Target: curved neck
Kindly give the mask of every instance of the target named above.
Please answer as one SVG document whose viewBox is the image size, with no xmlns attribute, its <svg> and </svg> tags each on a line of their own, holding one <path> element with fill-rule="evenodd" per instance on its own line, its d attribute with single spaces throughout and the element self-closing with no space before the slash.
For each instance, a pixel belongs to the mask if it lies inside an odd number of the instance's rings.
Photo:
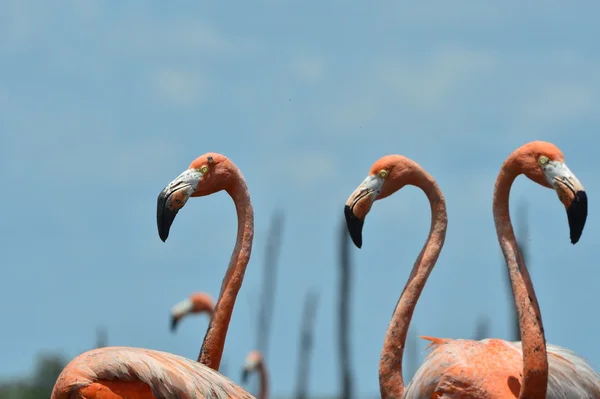
<svg viewBox="0 0 600 399">
<path fill-rule="evenodd" d="M 517 242 L 509 215 L 509 195 L 512 184 L 516 177 L 520 174 L 517 167 L 510 158 L 503 166 L 496 181 L 493 203 L 493 214 L 499 242 L 507 265 L 517 312 L 522 343 L 523 359 L 523 378 L 519 399 L 542 399 L 546 398 L 548 378 L 548 363 L 545 338 L 540 310 L 530 277 Z"/>
<path fill-rule="evenodd" d="M 254 231 L 254 214 L 248 189 L 240 173 L 237 185 L 227 190 L 234 202 L 236 208 L 238 221 L 237 240 L 222 284 L 221 291 L 212 316 L 199 356 L 198 361 L 218 372 L 224 347 L 229 324 L 237 296 L 242 284 L 246 268 L 250 258 Z"/>
<path fill-rule="evenodd" d="M 445 200 L 437 184 L 431 176 L 423 172 L 409 183 L 422 189 L 426 194 L 431 206 L 432 219 L 428 238 L 415 263 L 394 312 L 385 337 L 383 349 L 381 353 L 379 368 L 379 380 L 382 399 L 401 398 L 405 389 L 402 374 L 402 365 L 405 342 L 411 319 L 418 300 L 428 278 L 435 265 L 445 240 L 447 225 L 447 217 Z"/>
<path fill-rule="evenodd" d="M 260 378 L 260 383 L 258 399 L 267 399 L 268 395 L 269 386 L 268 385 L 268 377 L 266 367 L 263 360 L 258 365 L 257 370 L 259 374 Z"/>
</svg>

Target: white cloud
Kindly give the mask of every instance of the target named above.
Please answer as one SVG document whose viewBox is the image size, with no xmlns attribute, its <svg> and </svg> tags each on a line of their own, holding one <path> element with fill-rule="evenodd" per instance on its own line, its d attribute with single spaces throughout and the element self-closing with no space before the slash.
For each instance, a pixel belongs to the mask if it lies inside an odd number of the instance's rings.
<svg viewBox="0 0 600 399">
<path fill-rule="evenodd" d="M 469 49 L 458 44 L 448 43 L 437 48 L 430 56 L 412 63 L 406 59 L 396 59 L 385 61 L 380 65 L 375 65 L 376 70 L 375 76 L 380 76 L 384 87 L 388 87 L 393 94 L 406 103 L 427 112 L 438 111 L 454 98 L 460 91 L 474 76 L 491 71 L 498 63 L 497 58 L 491 53 Z"/>
<path fill-rule="evenodd" d="M 599 60 L 572 53 L 551 50 L 525 54 L 486 50 L 455 43 L 444 43 L 430 51 L 427 56 L 401 55 L 391 58 L 376 58 L 371 63 L 344 73 L 341 87 L 332 88 L 333 97 L 325 98 L 323 106 L 315 109 L 323 123 L 333 134 L 359 139 L 365 136 L 365 129 L 376 130 L 379 136 L 402 135 L 408 139 L 412 137 L 439 139 L 450 135 L 456 139 L 469 139 L 486 136 L 492 141 L 503 140 L 508 136 L 529 139 L 539 138 L 542 133 L 547 139 L 573 131 L 559 129 L 557 124 L 567 124 L 588 118 L 597 118 L 594 106 L 600 98 L 600 80 L 597 75 Z M 490 120 L 497 122 L 490 126 Z"/>
<path fill-rule="evenodd" d="M 200 62 L 204 63 L 217 57 L 224 58 L 247 56 L 253 54 L 260 49 L 260 44 L 249 37 L 232 37 L 218 28 L 209 21 L 193 12 L 173 18 L 163 18 L 159 15 L 147 12 L 143 4 L 141 7 L 134 7 L 110 21 L 110 29 L 99 27 L 103 32 L 97 43 L 104 47 L 104 51 L 126 59 L 133 58 L 137 60 L 141 57 L 150 59 L 154 62 L 163 62 L 167 60 L 176 60 L 180 63 L 191 62 Z"/>
<path fill-rule="evenodd" d="M 293 59 L 290 66 L 292 73 L 304 82 L 304 83 L 311 84 L 317 83 L 323 80 L 325 76 L 325 65 L 324 60 L 320 57 L 312 55 L 306 55 L 296 55 Z"/>
<path fill-rule="evenodd" d="M 547 128 L 583 118 L 595 112 L 595 106 L 600 98 L 600 93 L 597 88 L 581 83 L 566 83 L 558 82 L 545 87 L 541 87 L 520 102 L 520 106 L 517 112 L 517 119 L 516 123 L 522 130 L 535 131 L 538 133 L 544 133 Z"/>
<path fill-rule="evenodd" d="M 449 3 L 442 1 L 434 2 L 430 1 L 421 3 L 411 3 L 408 7 L 404 4 L 400 6 L 396 2 L 392 3 L 392 7 L 397 7 L 401 10 L 393 10 L 399 12 L 390 12 L 388 8 L 385 13 L 389 19 L 398 21 L 396 23 L 408 25 L 412 27 L 415 25 L 423 26 L 423 25 L 435 27 L 453 25 L 466 25 L 472 27 L 478 27 L 485 28 L 503 21 L 509 18 L 519 11 L 519 8 L 513 7 L 509 4 L 497 3 L 489 3 L 466 0 L 462 0 Z"/>
<path fill-rule="evenodd" d="M 166 20 L 160 19 L 160 25 L 157 26 L 157 20 L 153 16 L 142 13 L 125 16 L 114 22 L 114 28 L 107 32 L 109 36 L 102 41 L 109 44 L 122 56 L 144 56 L 162 58 L 169 55 L 178 55 L 185 58 L 197 58 L 200 53 L 205 57 L 217 55 L 230 55 L 244 52 L 252 48 L 252 43 L 244 40 L 234 42 L 208 23 L 199 21 L 195 18 L 180 18 L 173 20 Z"/>
<path fill-rule="evenodd" d="M 483 36 L 492 32 L 502 31 L 504 36 L 511 34 L 507 26 L 513 26 L 517 29 L 523 29 L 521 24 L 527 23 L 526 27 L 537 22 L 549 25 L 558 25 L 567 21 L 574 23 L 593 21 L 590 17 L 594 14 L 593 3 L 581 4 L 578 9 L 564 7 L 564 3 L 557 0 L 545 1 L 539 0 L 529 1 L 526 5 L 518 2 L 482 2 L 470 0 L 460 0 L 449 2 L 440 0 L 421 2 L 404 2 L 390 1 L 380 4 L 378 19 L 379 24 L 399 26 L 403 31 L 436 32 L 459 34 L 466 31 L 476 31 L 478 35 Z"/>
<path fill-rule="evenodd" d="M 35 13 L 32 7 L 25 2 L 16 0 L 8 0 L 0 3 L 0 38 L 1 36 L 0 46 L 6 50 L 13 50 L 18 49 L 28 44 L 36 34 L 42 23 L 52 7 L 47 4 L 39 4 L 39 9 Z"/>
<path fill-rule="evenodd" d="M 208 80 L 198 72 L 188 72 L 171 68 L 163 68 L 156 72 L 153 78 L 154 91 L 156 100 L 164 104 L 178 106 L 188 106 L 197 104 L 206 98 L 207 91 L 209 90 Z"/>
<path fill-rule="evenodd" d="M 399 125 L 406 124 L 414 125 L 422 131 L 425 126 L 421 123 L 436 119 L 438 129 L 440 116 L 449 118 L 459 105 L 454 99 L 467 88 L 472 88 L 474 81 L 478 82 L 487 76 L 491 77 L 498 63 L 497 57 L 490 52 L 474 50 L 454 43 L 446 43 L 434 50 L 429 57 L 417 58 L 400 55 L 396 57 L 376 59 L 360 68 L 356 75 L 344 76 L 343 85 L 334 91 L 338 93 L 335 99 L 328 98 L 322 109 L 322 118 L 326 126 L 347 135 L 349 129 L 358 129 L 367 124 L 374 125 L 380 120 L 397 120 Z M 366 133 L 360 129 L 353 132 L 361 136 Z M 446 133 L 438 130 L 437 134 Z"/>
<path fill-rule="evenodd" d="M 116 128 L 105 121 L 94 120 L 89 122 L 72 115 L 59 112 L 52 116 L 40 114 L 25 121 L 18 121 L 15 125 L 14 138 L 9 142 L 8 163 L 12 166 L 4 172 L 6 177 L 18 180 L 28 179 L 30 168 L 24 164 L 40 160 L 42 167 L 38 171 L 38 178 L 43 182 L 53 182 L 53 188 L 57 189 L 62 185 L 70 187 L 75 183 L 79 186 L 96 186 L 100 184 L 108 184 L 116 186 L 131 185 L 139 186 L 154 179 L 164 165 L 179 159 L 181 147 L 167 136 L 123 137 L 118 134 Z M 41 134 L 32 134 L 32 132 L 41 132 Z"/>
<path fill-rule="evenodd" d="M 332 155 L 315 152 L 301 152 L 297 153 L 289 152 L 290 155 L 276 160 L 276 164 L 281 166 L 275 170 L 276 176 L 290 181 L 294 186 L 299 186 L 304 187 L 317 185 L 323 182 L 335 178 L 339 166 Z"/>
<path fill-rule="evenodd" d="M 378 117 L 378 105 L 379 101 L 373 96 L 359 95 L 355 96 L 345 96 L 334 102 L 336 103 L 325 107 L 323 114 L 323 121 L 326 127 L 330 130 L 331 134 L 343 135 L 345 136 L 349 133 L 348 129 L 353 129 L 360 128 L 374 120 Z M 361 130 L 356 132 L 362 136 L 366 131 Z"/>
<path fill-rule="evenodd" d="M 147 182 L 151 182 L 155 181 L 157 175 L 164 173 L 164 164 L 174 163 L 181 160 L 180 145 L 172 140 L 167 136 L 158 137 L 146 137 L 135 140 L 129 140 L 125 141 L 117 137 L 113 137 L 107 143 L 107 151 L 110 155 L 110 160 L 107 164 L 103 174 L 103 179 L 110 179 L 111 184 L 141 185 Z"/>
<path fill-rule="evenodd" d="M 73 10 L 81 20 L 86 21 L 92 21 L 104 14 L 104 3 L 99 0 L 71 0 L 69 3 Z"/>
<path fill-rule="evenodd" d="M 34 45 L 47 46 L 48 31 L 52 29 L 56 35 L 63 36 L 68 40 L 51 43 L 54 49 L 66 47 L 84 41 L 86 45 L 77 50 L 85 52 L 102 53 L 104 57 L 95 57 L 96 61 L 111 62 L 110 58 L 128 59 L 132 58 L 149 57 L 163 60 L 177 56 L 195 59 L 200 54 L 204 56 L 233 56 L 251 53 L 258 48 L 258 43 L 248 38 L 238 38 L 234 40 L 216 28 L 212 24 L 193 12 L 173 18 L 162 18 L 161 13 L 153 13 L 145 4 L 132 5 L 105 12 L 109 6 L 103 2 L 93 1 L 72 1 L 59 8 L 49 4 L 23 2 L 16 0 L 0 2 L 0 34 L 3 39 L 0 44 L 3 49 L 18 52 L 26 51 Z M 56 31 L 56 27 L 64 25 L 64 19 L 68 19 L 70 27 L 78 31 L 71 34 L 62 31 Z"/>
</svg>

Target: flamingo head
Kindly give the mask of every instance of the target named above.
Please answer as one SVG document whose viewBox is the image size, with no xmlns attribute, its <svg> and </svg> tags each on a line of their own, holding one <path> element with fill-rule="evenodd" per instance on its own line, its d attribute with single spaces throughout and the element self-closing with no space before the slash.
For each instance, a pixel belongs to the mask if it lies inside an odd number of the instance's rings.
<svg viewBox="0 0 600 399">
<path fill-rule="evenodd" d="M 582 234 L 587 217 L 587 210 L 588 206 L 587 195 L 582 184 L 566 165 L 563 154 L 558 147 L 551 143 L 540 141 L 535 141 L 524 145 L 511 154 L 508 161 L 514 165 L 531 180 L 545 187 L 554 189 L 566 210 L 569 224 L 571 244 L 578 242 Z"/>
<path fill-rule="evenodd" d="M 242 372 L 242 383 L 246 383 L 248 379 L 249 374 L 257 370 L 261 364 L 263 360 L 263 358 L 260 352 L 255 350 L 249 352 L 245 360 Z"/>
<path fill-rule="evenodd" d="M 178 212 L 186 203 L 190 197 L 199 197 L 209 195 L 225 189 L 228 190 L 232 187 L 233 178 L 236 172 L 236 168 L 225 156 L 215 153 L 208 153 L 199 157 L 192 162 L 188 169 L 183 172 L 178 176 L 161 191 L 158 197 L 157 204 L 157 224 L 159 236 L 164 243 L 168 237 L 170 228 Z"/>
<path fill-rule="evenodd" d="M 370 210 L 373 203 L 390 195 L 407 184 L 411 184 L 416 176 L 415 172 L 418 168 L 417 164 L 413 161 L 401 155 L 389 155 L 381 158 L 373 164 L 367 176 L 357 188 L 352 193 L 346 202 L 344 210 L 345 218 L 348 230 L 354 244 L 360 249 L 362 245 L 362 231 L 365 219 Z"/>
<path fill-rule="evenodd" d="M 212 316 L 214 308 L 214 300 L 210 295 L 203 293 L 194 293 L 189 297 L 173 306 L 171 310 L 171 331 L 175 331 L 178 324 L 181 319 L 188 314 L 193 313 L 207 313 Z"/>
</svg>

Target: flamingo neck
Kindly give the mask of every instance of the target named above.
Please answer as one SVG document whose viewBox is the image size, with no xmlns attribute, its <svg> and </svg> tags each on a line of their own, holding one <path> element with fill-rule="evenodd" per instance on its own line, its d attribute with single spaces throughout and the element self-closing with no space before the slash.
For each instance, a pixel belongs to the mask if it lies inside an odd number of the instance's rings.
<svg viewBox="0 0 600 399">
<path fill-rule="evenodd" d="M 515 179 L 520 173 L 512 157 L 502 167 L 496 182 L 493 201 L 493 213 L 498 239 L 507 265 L 517 312 L 522 343 L 523 361 L 523 377 L 519 399 L 546 399 L 548 379 L 548 363 L 545 338 L 540 309 L 529 274 L 516 239 L 510 218 L 509 209 L 509 197 L 512 184 Z"/>
<path fill-rule="evenodd" d="M 269 387 L 268 385 L 269 381 L 267 372 L 264 360 L 263 360 L 259 362 L 258 367 L 258 371 L 260 379 L 260 383 L 259 394 L 258 398 L 261 399 L 267 399 L 268 395 Z"/>
<path fill-rule="evenodd" d="M 401 398 L 405 389 L 402 373 L 402 363 L 406 337 L 416 304 L 428 278 L 435 265 L 445 240 L 447 225 L 447 217 L 445 200 L 436 182 L 429 174 L 421 170 L 413 180 L 409 183 L 422 189 L 430 202 L 432 216 L 431 225 L 428 237 L 414 265 L 394 312 L 385 337 L 383 349 L 381 353 L 379 368 L 379 380 L 382 399 Z"/>
<path fill-rule="evenodd" d="M 254 214 L 248 189 L 239 171 L 236 184 L 226 190 L 232 198 L 236 208 L 238 223 L 237 238 L 230 262 L 223 281 L 220 294 L 217 302 L 197 361 L 217 371 L 218 371 L 221 360 L 227 333 L 236 298 L 242 284 L 248 262 L 251 254 L 254 229 Z"/>
</svg>

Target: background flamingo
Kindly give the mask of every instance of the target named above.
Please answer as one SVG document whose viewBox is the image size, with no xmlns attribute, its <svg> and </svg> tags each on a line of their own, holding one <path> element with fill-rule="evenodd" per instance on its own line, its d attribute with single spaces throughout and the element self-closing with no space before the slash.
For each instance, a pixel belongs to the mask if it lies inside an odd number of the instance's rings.
<svg viewBox="0 0 600 399">
<path fill-rule="evenodd" d="M 318 306 L 318 301 L 319 297 L 317 291 L 311 290 L 306 294 L 302 316 L 302 321 L 300 327 L 300 336 L 298 348 L 298 361 L 296 390 L 295 399 L 306 399 L 308 396 L 309 378 L 311 366 L 311 359 L 313 352 L 315 319 Z"/>
<path fill-rule="evenodd" d="M 75 396 L 84 399 L 214 398 L 219 397 L 253 398 L 248 392 L 217 372 L 220 362 L 229 322 L 237 294 L 241 286 L 251 253 L 254 228 L 254 215 L 249 193 L 241 172 L 231 161 L 221 154 L 208 153 L 199 157 L 159 194 L 157 206 L 157 225 L 160 238 L 165 242 L 168 237 L 170 228 L 178 212 L 185 204 L 189 198 L 209 195 L 224 190 L 233 198 L 238 218 L 237 240 L 213 315 L 197 362 L 177 355 L 148 349 L 125 347 L 107 347 L 86 352 L 73 359 L 64 369 L 57 380 L 52 393 L 52 399 L 67 399 Z"/>
<path fill-rule="evenodd" d="M 211 318 L 214 310 L 214 299 L 209 294 L 201 292 L 197 292 L 192 294 L 187 298 L 173 306 L 171 310 L 171 330 L 175 331 L 178 324 L 184 317 L 190 314 L 198 314 L 207 313 Z"/>
<path fill-rule="evenodd" d="M 494 214 L 499 240 L 509 268 L 524 346 L 496 339 L 488 339 L 480 341 L 439 339 L 428 337 L 434 347 L 405 391 L 402 375 L 402 358 L 408 327 L 417 301 L 443 246 L 447 224 L 445 201 L 437 183 L 415 162 L 400 156 L 386 156 L 372 166 L 369 175 L 347 200 L 345 211 L 348 229 L 356 246 L 362 247 L 362 229 L 365 218 L 375 200 L 384 198 L 408 184 L 416 185 L 426 193 L 432 208 L 432 222 L 429 237 L 415 264 L 390 322 L 380 360 L 380 390 L 383 398 L 422 398 L 426 397 L 503 398 L 510 397 L 545 398 L 548 390 L 548 398 L 594 398 L 600 395 L 599 377 L 584 360 L 564 348 L 549 346 L 550 377 L 548 379 L 548 360 L 541 318 L 532 285 L 513 233 L 508 210 L 508 199 L 511 183 L 521 173 L 541 185 L 555 189 L 567 210 L 572 243 L 577 243 L 583 230 L 587 213 L 587 199 L 583 187 L 565 165 L 562 153 L 551 143 L 531 142 L 514 151 L 504 164 L 497 181 L 494 199 Z"/>
<path fill-rule="evenodd" d="M 276 300 L 278 259 L 282 248 L 282 242 L 284 222 L 284 212 L 277 208 L 272 214 L 270 224 L 267 235 L 267 240 L 263 257 L 263 264 L 262 283 L 258 302 L 258 309 L 256 309 L 256 328 L 255 339 L 256 337 L 255 350 L 260 352 L 265 362 L 268 362 L 269 353 L 269 349 L 271 341 L 271 333 Z M 253 385 L 261 382 L 259 381 L 250 379 L 250 383 L 245 385 L 250 392 L 259 390 Z"/>
<path fill-rule="evenodd" d="M 258 373 L 260 379 L 259 386 L 259 392 L 258 399 L 267 399 L 269 392 L 269 380 L 268 373 L 264 358 L 260 351 L 256 350 L 252 350 L 247 354 L 242 371 L 242 383 L 246 383 L 250 374 L 255 372 Z"/>
</svg>

